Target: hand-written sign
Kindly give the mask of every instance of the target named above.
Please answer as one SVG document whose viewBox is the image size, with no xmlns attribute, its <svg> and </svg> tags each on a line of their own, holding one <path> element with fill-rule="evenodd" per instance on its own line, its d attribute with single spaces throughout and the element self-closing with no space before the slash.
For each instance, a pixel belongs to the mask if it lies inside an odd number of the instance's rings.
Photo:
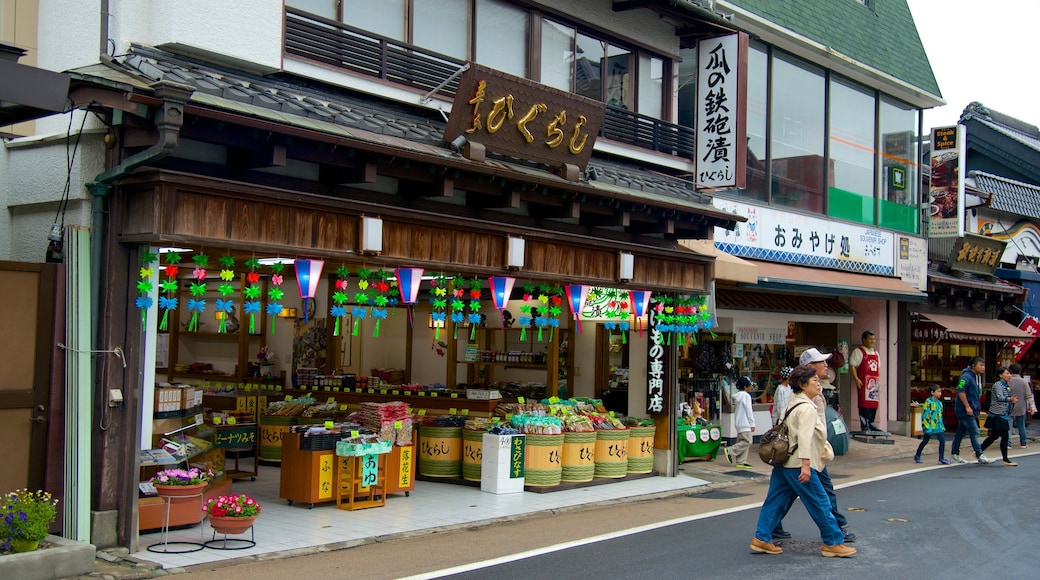
<svg viewBox="0 0 1040 580">
<path fill-rule="evenodd" d="M 257 428 L 255 424 L 250 425 L 218 426 L 215 432 L 213 443 L 214 447 L 222 448 L 245 447 L 252 447 L 257 441 Z"/>
<path fill-rule="evenodd" d="M 958 239 L 954 245 L 949 263 L 952 270 L 958 270 L 988 275 L 993 275 L 1006 249 L 1007 242 L 990 237 L 971 234 L 967 234 Z"/>
<path fill-rule="evenodd" d="M 587 164 L 602 123 L 606 108 L 604 103 L 566 92 L 478 65 L 472 64 L 461 78 L 444 136 L 445 142 L 451 142 L 460 135 L 473 142 L 483 144 L 488 151 L 510 155 L 555 166 L 568 163 L 583 170 Z"/>
</svg>

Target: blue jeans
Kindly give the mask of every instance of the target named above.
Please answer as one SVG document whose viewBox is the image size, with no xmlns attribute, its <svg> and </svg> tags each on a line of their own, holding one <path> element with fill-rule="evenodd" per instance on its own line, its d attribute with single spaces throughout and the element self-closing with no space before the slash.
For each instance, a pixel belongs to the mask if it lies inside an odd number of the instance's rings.
<svg viewBox="0 0 1040 580">
<path fill-rule="evenodd" d="M 826 466 L 818 473 L 818 477 L 830 503 L 830 510 L 840 528 L 845 528 L 848 524 L 847 518 L 840 512 L 837 506 L 837 500 L 832 481 Z M 796 498 L 791 496 L 776 528 L 778 530 L 782 530 L 782 520 L 787 514 L 793 505 Z"/>
<path fill-rule="evenodd" d="M 939 446 L 939 459 L 941 462 L 944 458 L 945 446 L 945 436 L 943 432 L 939 432 L 935 433 L 923 433 L 922 440 L 915 454 L 915 459 L 920 459 L 921 454 L 924 449 L 930 440 L 930 438 L 934 436 L 938 440 Z"/>
<path fill-rule="evenodd" d="M 761 508 L 755 534 L 756 539 L 766 542 L 772 542 L 772 532 L 779 523 L 794 498 L 801 497 L 807 511 L 820 530 L 825 545 L 832 546 L 844 543 L 844 536 L 832 513 L 830 501 L 821 483 L 819 473 L 812 469 L 810 480 L 804 484 L 798 482 L 799 468 L 774 467 L 770 479 L 770 484 L 767 496 Z"/>
<path fill-rule="evenodd" d="M 1014 416 L 1014 423 L 1019 435 L 1020 444 L 1023 445 L 1027 444 L 1026 429 L 1026 415 Z"/>
<path fill-rule="evenodd" d="M 983 454 L 979 442 L 979 426 L 976 416 L 965 416 L 963 417 L 958 417 L 958 426 L 951 447 L 951 453 L 954 455 L 959 455 L 961 441 L 966 433 L 969 436 L 971 445 L 974 451 L 976 456 Z"/>
</svg>

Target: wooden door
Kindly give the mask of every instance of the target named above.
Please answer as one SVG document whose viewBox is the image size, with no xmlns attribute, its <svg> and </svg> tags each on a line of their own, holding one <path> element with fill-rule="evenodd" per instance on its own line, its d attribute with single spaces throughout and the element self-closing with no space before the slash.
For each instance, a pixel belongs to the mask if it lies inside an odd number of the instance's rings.
<svg viewBox="0 0 1040 580">
<path fill-rule="evenodd" d="M 43 489 L 44 484 L 51 357 L 53 339 L 55 266 L 48 264 L 0 262 L 0 320 L 3 328 L 0 335 L 0 441 L 4 442 L 5 469 L 0 470 L 0 493 L 20 488 Z"/>
</svg>

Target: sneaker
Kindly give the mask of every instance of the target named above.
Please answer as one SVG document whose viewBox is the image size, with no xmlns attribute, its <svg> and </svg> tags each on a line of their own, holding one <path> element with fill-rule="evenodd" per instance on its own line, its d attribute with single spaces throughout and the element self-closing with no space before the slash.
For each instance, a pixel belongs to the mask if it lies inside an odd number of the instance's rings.
<svg viewBox="0 0 1040 580">
<path fill-rule="evenodd" d="M 754 537 L 750 545 L 751 552 L 770 554 L 771 555 L 775 555 L 783 553 L 783 549 L 770 542 L 765 542 Z"/>
<path fill-rule="evenodd" d="M 977 457 L 979 464 L 991 464 L 995 462 L 995 460 L 988 458 L 984 453 L 980 453 Z"/>
<path fill-rule="evenodd" d="M 775 542 L 775 540 L 784 540 L 792 538 L 792 534 L 782 529 L 772 531 L 772 538 Z"/>
<path fill-rule="evenodd" d="M 736 467 L 742 469 L 754 469 L 752 468 L 754 467 L 749 464 L 743 463 L 740 463 L 736 464 Z"/>
<path fill-rule="evenodd" d="M 948 459 L 943 458 L 938 461 L 939 464 L 944 465 L 950 465 L 951 463 L 952 462 Z"/>
<path fill-rule="evenodd" d="M 919 464 L 923 462 L 921 458 L 922 457 L 916 456 L 914 458 L 914 462 Z"/>
<path fill-rule="evenodd" d="M 1002 463 L 1003 466 L 1013 467 L 1019 465 L 1015 462 L 1010 460 L 1003 460 Z"/>
<path fill-rule="evenodd" d="M 857 549 L 843 544 L 838 544 L 840 545 L 830 546 L 824 545 L 821 549 L 821 555 L 824 557 L 849 557 L 857 553 Z"/>
<path fill-rule="evenodd" d="M 728 463 L 733 464 L 733 461 L 731 457 L 727 446 L 723 446 L 722 449 L 723 449 L 723 453 L 725 458 Z"/>
<path fill-rule="evenodd" d="M 847 528 L 842 527 L 841 530 L 844 536 L 844 543 L 853 543 L 856 541 L 857 537 L 855 534 L 847 530 Z"/>
<path fill-rule="evenodd" d="M 1023 448 L 1027 448 L 1027 444 L 1023 443 L 1018 447 Z"/>
<path fill-rule="evenodd" d="M 952 461 L 955 463 L 962 464 L 966 464 L 969 462 L 957 454 L 954 454 L 950 457 L 952 457 Z"/>
</svg>

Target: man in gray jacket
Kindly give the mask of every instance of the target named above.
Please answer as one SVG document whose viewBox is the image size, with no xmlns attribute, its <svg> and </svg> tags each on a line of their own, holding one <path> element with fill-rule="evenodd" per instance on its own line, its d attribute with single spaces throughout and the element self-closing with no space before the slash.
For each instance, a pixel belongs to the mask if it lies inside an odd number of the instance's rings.
<svg viewBox="0 0 1040 580">
<path fill-rule="evenodd" d="M 1012 422 L 1018 433 L 1021 448 L 1027 447 L 1026 428 L 1026 418 L 1036 412 L 1035 404 L 1030 385 L 1021 375 L 1021 366 L 1015 363 L 1008 366 L 1012 376 L 1008 383 L 1012 396 L 1017 397 L 1018 402 L 1011 410 Z"/>
</svg>

